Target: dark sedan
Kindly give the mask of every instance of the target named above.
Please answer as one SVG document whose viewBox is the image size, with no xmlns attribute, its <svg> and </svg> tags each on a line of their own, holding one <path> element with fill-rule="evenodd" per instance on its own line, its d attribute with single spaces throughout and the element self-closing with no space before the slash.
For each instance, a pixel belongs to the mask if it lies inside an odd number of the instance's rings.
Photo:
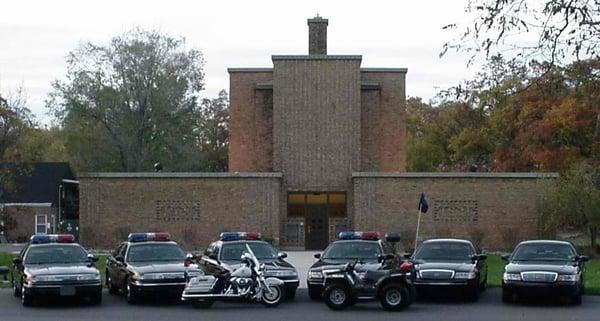
<svg viewBox="0 0 600 321">
<path fill-rule="evenodd" d="M 14 260 L 14 270 L 12 280 L 15 296 L 20 296 L 23 306 L 29 306 L 33 304 L 35 299 L 46 296 L 76 297 L 87 296 L 96 304 L 100 304 L 102 300 L 102 288 L 100 274 L 94 263 L 98 260 L 88 253 L 85 249 L 75 242 L 73 235 L 38 235 L 32 236 L 31 241 Z"/>
<path fill-rule="evenodd" d="M 431 289 L 438 291 L 442 289 L 456 289 L 462 291 L 472 300 L 477 300 L 480 292 L 486 287 L 487 279 L 487 272 L 486 255 L 482 254 L 480 249 L 471 242 L 467 240 L 455 239 L 432 239 L 424 242 L 419 246 L 411 258 L 413 261 L 416 274 L 415 285 L 418 293 L 424 293 Z"/>
<path fill-rule="evenodd" d="M 582 295 L 584 291 L 583 272 L 584 264 L 589 258 L 578 254 L 574 246 L 570 242 L 546 240 L 535 240 L 522 242 L 516 246 L 512 254 L 503 256 L 508 263 L 505 267 L 502 282 L 502 302 L 512 302 L 516 296 L 542 297 L 568 297 L 573 304 L 581 304 Z"/>
</svg>

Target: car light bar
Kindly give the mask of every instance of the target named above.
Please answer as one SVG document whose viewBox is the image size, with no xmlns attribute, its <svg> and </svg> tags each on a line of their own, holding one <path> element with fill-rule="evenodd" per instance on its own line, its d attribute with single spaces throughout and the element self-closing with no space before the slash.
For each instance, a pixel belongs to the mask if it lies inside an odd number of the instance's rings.
<svg viewBox="0 0 600 321">
<path fill-rule="evenodd" d="M 343 231 L 338 234 L 338 239 L 343 240 L 351 240 L 355 239 L 370 240 L 379 240 L 379 232 L 375 231 Z"/>
<path fill-rule="evenodd" d="M 157 241 L 170 241 L 170 234 L 165 232 L 161 232 L 157 233 L 130 233 L 128 237 L 128 241 L 131 242 L 136 242 Z"/>
<path fill-rule="evenodd" d="M 48 235 L 33 235 L 30 240 L 32 244 L 58 243 L 74 243 L 75 239 L 74 235 L 68 234 L 50 234 Z"/>
<path fill-rule="evenodd" d="M 250 240 L 259 240 L 263 237 L 261 237 L 261 233 L 257 232 L 224 232 L 219 235 L 219 240 L 224 241 Z"/>
</svg>

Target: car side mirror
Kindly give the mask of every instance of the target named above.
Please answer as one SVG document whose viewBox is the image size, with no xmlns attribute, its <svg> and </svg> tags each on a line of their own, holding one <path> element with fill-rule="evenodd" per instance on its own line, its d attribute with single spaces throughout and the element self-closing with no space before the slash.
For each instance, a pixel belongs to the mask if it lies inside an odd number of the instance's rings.
<svg viewBox="0 0 600 321">
<path fill-rule="evenodd" d="M 503 254 L 501 257 L 502 260 L 508 262 L 510 255 L 511 254 Z"/>
<path fill-rule="evenodd" d="M 288 257 L 287 253 L 285 252 L 279 252 L 278 254 L 278 258 L 280 259 L 284 259 Z"/>
<path fill-rule="evenodd" d="M 22 264 L 23 262 L 21 258 L 14 258 L 13 260 L 13 264 L 18 265 Z"/>
<path fill-rule="evenodd" d="M 589 257 L 587 256 L 578 256 L 577 259 L 577 261 L 582 263 L 585 262 L 589 261 Z"/>
<path fill-rule="evenodd" d="M 315 253 L 314 256 L 315 259 L 320 259 L 321 257 L 321 253 Z"/>
<path fill-rule="evenodd" d="M 483 254 L 474 254 L 476 255 L 472 255 L 471 258 L 474 261 L 482 260 L 486 260 L 487 259 L 487 255 Z"/>
<path fill-rule="evenodd" d="M 119 262 L 124 263 L 124 257 L 120 256 L 117 256 L 116 258 L 115 256 L 115 260 Z"/>
<path fill-rule="evenodd" d="M 218 260 L 218 258 L 216 254 L 212 253 L 211 252 L 208 256 L 209 258 L 214 260 Z"/>
<path fill-rule="evenodd" d="M 98 262 L 99 258 L 98 258 L 91 254 L 88 254 L 87 257 L 88 261 L 93 262 Z"/>
<path fill-rule="evenodd" d="M 403 254 L 403 258 L 408 259 L 410 259 L 412 256 L 412 252 L 408 252 Z"/>
<path fill-rule="evenodd" d="M 392 260 L 394 259 L 394 255 L 390 254 L 386 254 L 384 255 L 380 254 L 379 256 L 378 254 L 378 262 L 381 263 L 385 261 Z"/>
</svg>

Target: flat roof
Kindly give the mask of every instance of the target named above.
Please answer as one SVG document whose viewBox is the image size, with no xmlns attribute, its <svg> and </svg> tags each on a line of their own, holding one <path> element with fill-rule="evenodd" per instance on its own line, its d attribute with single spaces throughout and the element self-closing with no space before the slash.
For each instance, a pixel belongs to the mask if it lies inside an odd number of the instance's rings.
<svg viewBox="0 0 600 321">
<path fill-rule="evenodd" d="M 360 71 L 363 72 L 382 73 L 407 73 L 408 69 L 409 68 L 361 68 Z"/>
<path fill-rule="evenodd" d="M 272 55 L 272 60 L 362 60 L 362 55 L 314 55 Z"/>
<path fill-rule="evenodd" d="M 278 172 L 89 172 L 85 173 L 81 173 L 78 177 L 83 179 L 90 178 L 282 178 L 282 173 Z"/>
<path fill-rule="evenodd" d="M 522 172 L 354 172 L 352 174 L 352 178 L 497 178 L 520 179 L 556 178 L 558 178 L 560 174 L 552 172 L 546 173 Z"/>
<path fill-rule="evenodd" d="M 229 68 L 226 70 L 230 73 L 251 73 L 268 72 L 272 72 L 274 68 L 264 67 L 249 67 L 247 68 Z"/>
</svg>

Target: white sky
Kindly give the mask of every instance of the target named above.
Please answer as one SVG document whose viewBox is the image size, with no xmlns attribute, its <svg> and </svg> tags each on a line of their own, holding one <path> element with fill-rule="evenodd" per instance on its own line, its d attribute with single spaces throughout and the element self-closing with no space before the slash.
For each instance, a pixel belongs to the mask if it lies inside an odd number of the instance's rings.
<svg viewBox="0 0 600 321">
<path fill-rule="evenodd" d="M 64 56 L 81 42 L 88 41 L 105 44 L 114 36 L 135 26 L 158 29 L 171 35 L 186 37 L 187 46 L 200 49 L 205 55 L 206 89 L 202 96 L 212 97 L 221 89 L 229 90 L 228 67 L 272 67 L 271 54 L 306 54 L 308 50 L 308 29 L 306 19 L 318 14 L 329 19 L 328 36 L 328 54 L 363 54 L 362 67 L 408 67 L 407 84 L 407 96 L 419 96 L 429 100 L 440 89 L 455 85 L 462 80 L 471 77 L 477 68 L 466 66 L 467 56 L 454 54 L 439 59 L 438 55 L 444 42 L 455 36 L 454 32 L 441 30 L 443 25 L 464 21 L 467 0 L 372 1 L 327 1 L 323 0 L 277 1 L 242 0 L 238 1 L 165 1 L 105 0 L 101 1 L 31 0 L 5 0 L 0 6 L 0 92 L 5 95 L 22 84 L 28 95 L 29 107 L 40 120 L 48 124 L 50 118 L 43 103 L 51 89 L 51 81 L 64 77 L 66 69 Z"/>
</svg>

